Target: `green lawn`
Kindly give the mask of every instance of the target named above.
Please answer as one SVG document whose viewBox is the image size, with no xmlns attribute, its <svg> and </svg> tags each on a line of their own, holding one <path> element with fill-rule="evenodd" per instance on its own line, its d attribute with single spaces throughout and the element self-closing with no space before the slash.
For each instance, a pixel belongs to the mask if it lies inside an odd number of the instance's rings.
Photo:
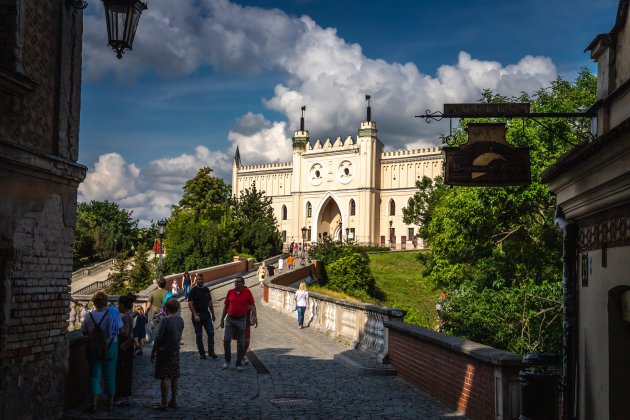
<svg viewBox="0 0 630 420">
<path fill-rule="evenodd" d="M 413 252 L 394 252 L 369 255 L 371 268 L 376 280 L 376 285 L 387 295 L 382 305 L 404 309 L 409 311 L 405 321 L 431 328 L 435 325 L 435 302 L 440 293 L 433 285 L 424 280 L 422 273 L 424 266 L 416 257 L 420 251 Z"/>
</svg>

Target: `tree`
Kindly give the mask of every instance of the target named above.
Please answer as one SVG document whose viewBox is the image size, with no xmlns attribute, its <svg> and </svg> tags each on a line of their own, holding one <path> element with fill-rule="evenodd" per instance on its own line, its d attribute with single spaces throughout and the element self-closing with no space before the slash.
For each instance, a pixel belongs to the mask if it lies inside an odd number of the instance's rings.
<svg viewBox="0 0 630 420">
<path fill-rule="evenodd" d="M 152 279 L 155 278 L 155 273 L 151 270 L 151 266 L 147 257 L 147 247 L 143 244 L 139 244 L 132 261 L 132 266 L 128 274 L 128 285 L 130 292 L 134 294 L 146 288 L 152 283 Z"/>
<path fill-rule="evenodd" d="M 111 281 L 110 285 L 106 287 L 106 292 L 109 294 L 119 295 L 126 294 L 129 289 L 128 278 L 128 269 L 129 259 L 123 254 L 119 254 L 115 260 L 111 271 L 106 279 Z"/>
<path fill-rule="evenodd" d="M 178 205 L 179 208 L 190 208 L 197 219 L 202 219 L 218 221 L 225 212 L 230 200 L 231 190 L 229 186 L 220 178 L 212 176 L 213 169 L 206 167 L 202 167 L 197 173 L 193 179 L 187 180 L 183 188 L 183 195 Z"/>
<path fill-rule="evenodd" d="M 501 188 L 495 187 L 475 188 L 453 187 L 441 187 L 423 180 L 419 185 L 420 190 L 405 214 L 406 220 L 424 223 L 420 233 L 432 249 L 426 258 L 429 277 L 437 284 L 456 296 L 461 296 L 449 303 L 451 316 L 445 318 L 445 330 L 458 333 L 466 332 L 468 338 L 483 342 L 491 335 L 485 332 L 499 311 L 505 312 L 514 307 L 512 300 L 527 295 L 537 296 L 542 294 L 548 285 L 558 285 L 561 278 L 561 234 L 554 226 L 555 200 L 548 187 L 541 182 L 539 174 L 574 144 L 584 139 L 589 127 L 586 119 L 573 121 L 557 118 L 548 118 L 536 121 L 528 120 L 509 123 L 507 134 L 509 143 L 530 146 L 532 181 L 530 185 Z M 509 98 L 487 91 L 482 94 L 482 102 L 492 103 L 511 102 L 531 102 L 533 112 L 573 112 L 585 110 L 595 102 L 595 77 L 584 69 L 573 84 L 558 78 L 549 88 L 540 90 L 531 96 L 524 94 L 517 98 Z M 516 344 L 520 339 L 517 333 L 506 331 L 502 340 L 491 339 L 487 344 L 500 343 L 508 348 L 525 349 Z M 551 308 L 559 309 L 556 303 L 537 300 L 533 311 L 545 313 Z M 464 128 L 467 120 L 460 120 L 460 126 L 450 141 L 461 144 L 465 141 Z M 519 318 L 525 324 L 528 318 L 522 312 L 505 314 L 506 319 Z M 541 339 L 547 349 L 558 349 L 557 345 Z M 560 336 L 558 331 L 541 331 L 541 335 Z M 561 326 L 557 323 L 545 326 L 556 330 Z M 493 312 L 482 308 L 498 308 Z M 452 314 L 465 314 L 458 317 Z"/>
<path fill-rule="evenodd" d="M 264 191 L 259 191 L 254 182 L 251 189 L 246 188 L 241 194 L 238 200 L 233 200 L 234 216 L 237 222 L 236 246 L 235 248 L 241 252 L 252 255 L 258 260 L 262 260 L 274 255 L 279 254 L 282 250 L 282 239 L 277 227 L 277 221 L 274 215 L 271 203 L 271 198 L 264 196 Z"/>
<path fill-rule="evenodd" d="M 443 178 L 438 176 L 434 179 L 425 176 L 420 180 L 416 182 L 416 187 L 419 191 L 415 193 L 413 197 L 409 200 L 408 206 L 402 209 L 403 215 L 403 222 L 408 225 L 419 225 L 418 236 L 425 239 L 429 236 L 426 228 L 429 224 L 431 220 L 433 212 L 440 199 L 448 187 L 443 184 Z"/>
<path fill-rule="evenodd" d="M 138 242 L 138 221 L 132 218 L 132 212 L 120 208 L 117 203 L 106 201 L 92 201 L 88 203 L 79 203 L 77 207 L 77 220 L 75 230 L 75 241 L 73 245 L 74 266 L 79 267 L 85 263 L 111 258 L 121 252 L 129 252 L 132 246 Z"/>
</svg>

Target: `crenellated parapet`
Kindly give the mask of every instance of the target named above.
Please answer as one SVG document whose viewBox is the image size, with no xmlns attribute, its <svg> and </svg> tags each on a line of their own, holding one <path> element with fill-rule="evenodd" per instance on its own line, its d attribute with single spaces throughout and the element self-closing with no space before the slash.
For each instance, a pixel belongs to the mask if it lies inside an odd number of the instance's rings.
<svg viewBox="0 0 630 420">
<path fill-rule="evenodd" d="M 442 149 L 439 147 L 429 147 L 427 148 L 421 148 L 409 150 L 400 150 L 383 152 L 381 155 L 381 159 L 386 163 L 385 161 L 388 161 L 401 158 L 412 158 L 421 157 L 438 158 L 442 153 Z"/>
<path fill-rule="evenodd" d="M 238 173 L 241 174 L 254 171 L 256 172 L 269 170 L 270 171 L 275 171 L 279 169 L 291 169 L 293 165 L 292 162 L 278 162 L 274 163 L 265 164 L 242 166 L 238 167 Z"/>
</svg>

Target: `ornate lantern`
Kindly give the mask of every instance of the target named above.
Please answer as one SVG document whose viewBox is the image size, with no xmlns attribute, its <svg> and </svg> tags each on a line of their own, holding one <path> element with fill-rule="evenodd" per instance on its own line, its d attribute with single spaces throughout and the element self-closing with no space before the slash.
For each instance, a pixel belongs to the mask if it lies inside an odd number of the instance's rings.
<svg viewBox="0 0 630 420">
<path fill-rule="evenodd" d="M 116 52 L 120 60 L 126 49 L 131 50 L 141 13 L 147 9 L 147 5 L 139 0 L 103 0 L 105 11 L 108 36 L 108 45 L 112 47 Z"/>
</svg>

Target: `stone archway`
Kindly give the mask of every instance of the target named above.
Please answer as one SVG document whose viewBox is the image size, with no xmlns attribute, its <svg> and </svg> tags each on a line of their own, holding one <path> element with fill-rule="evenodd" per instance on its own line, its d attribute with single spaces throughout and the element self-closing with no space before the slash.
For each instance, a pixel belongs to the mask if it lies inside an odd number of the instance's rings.
<svg viewBox="0 0 630 420">
<path fill-rule="evenodd" d="M 318 216 L 317 225 L 317 231 L 319 235 L 332 237 L 337 240 L 341 240 L 342 238 L 341 234 L 342 230 L 342 218 L 340 209 L 337 203 L 332 197 L 328 197 L 322 206 Z"/>
</svg>

